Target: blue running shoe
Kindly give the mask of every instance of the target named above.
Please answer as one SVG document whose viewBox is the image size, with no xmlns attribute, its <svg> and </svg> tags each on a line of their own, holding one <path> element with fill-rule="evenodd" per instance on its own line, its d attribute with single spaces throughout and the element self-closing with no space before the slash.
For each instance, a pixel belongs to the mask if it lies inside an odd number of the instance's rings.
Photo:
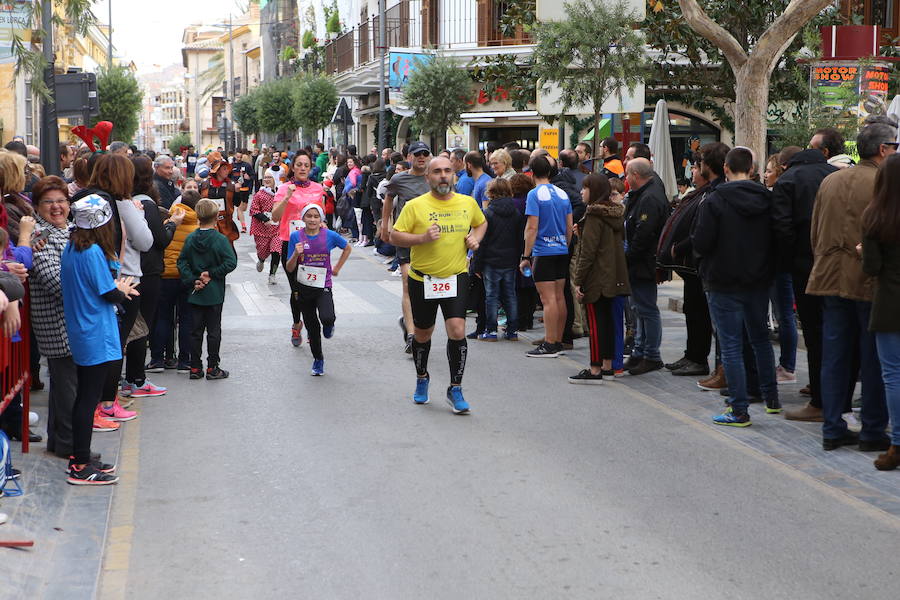
<svg viewBox="0 0 900 600">
<path fill-rule="evenodd" d="M 335 329 L 335 328 L 334 324 L 330 326 L 324 326 L 322 330 L 323 337 L 327 339 L 329 339 L 333 337 Z"/>
<path fill-rule="evenodd" d="M 311 373 L 312 376 L 320 376 L 324 375 L 324 360 L 318 359 L 313 362 Z"/>
<path fill-rule="evenodd" d="M 734 413 L 730 406 L 721 414 L 713 417 L 713 422 L 718 425 L 737 427 L 747 427 L 751 425 L 751 421 L 748 413 L 738 414 L 739 413 Z"/>
<path fill-rule="evenodd" d="M 468 414 L 470 409 L 469 405 L 464 398 L 460 386 L 450 386 L 447 391 L 447 401 L 452 407 L 453 412 L 456 414 Z"/>
<path fill-rule="evenodd" d="M 417 378 L 416 388 L 414 394 L 413 399 L 416 404 L 423 405 L 429 403 L 430 399 L 428 393 L 430 378 L 426 377 L 424 378 Z"/>
<path fill-rule="evenodd" d="M 498 337 L 496 332 L 485 332 L 478 336 L 478 340 L 483 341 L 494 342 L 498 341 Z"/>
</svg>

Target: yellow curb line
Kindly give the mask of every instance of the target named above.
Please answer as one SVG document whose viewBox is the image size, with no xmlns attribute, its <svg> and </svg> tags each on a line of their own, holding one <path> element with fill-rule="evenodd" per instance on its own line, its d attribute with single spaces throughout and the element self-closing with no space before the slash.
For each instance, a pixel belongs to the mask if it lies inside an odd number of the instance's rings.
<svg viewBox="0 0 900 600">
<path fill-rule="evenodd" d="M 117 467 L 117 474 L 120 478 L 115 487 L 112 507 L 110 513 L 107 540 L 96 598 L 100 600 L 109 600 L 125 598 L 126 593 L 134 531 L 134 517 L 138 484 L 140 427 L 140 413 L 137 419 L 121 424 L 124 429 Z M 135 406 L 133 410 L 140 412 L 139 407 Z"/>
</svg>

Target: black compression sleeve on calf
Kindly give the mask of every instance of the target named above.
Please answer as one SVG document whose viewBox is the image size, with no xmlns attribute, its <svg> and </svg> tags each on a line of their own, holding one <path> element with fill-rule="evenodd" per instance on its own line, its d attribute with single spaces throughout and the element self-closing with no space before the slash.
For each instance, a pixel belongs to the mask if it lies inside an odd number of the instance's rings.
<svg viewBox="0 0 900 600">
<path fill-rule="evenodd" d="M 457 386 L 461 385 L 465 369 L 467 356 L 467 339 L 464 338 L 460 340 L 447 339 L 447 353 L 449 364 L 451 381 L 451 385 Z"/>
<path fill-rule="evenodd" d="M 412 352 L 417 375 L 417 377 L 422 378 L 428 377 L 428 373 L 427 369 L 431 344 L 431 340 L 421 343 L 417 341 L 413 337 L 412 344 Z"/>
<path fill-rule="evenodd" d="M 271 252 L 270 271 L 270 275 L 274 275 L 277 271 L 278 265 L 280 261 L 280 252 Z"/>
</svg>

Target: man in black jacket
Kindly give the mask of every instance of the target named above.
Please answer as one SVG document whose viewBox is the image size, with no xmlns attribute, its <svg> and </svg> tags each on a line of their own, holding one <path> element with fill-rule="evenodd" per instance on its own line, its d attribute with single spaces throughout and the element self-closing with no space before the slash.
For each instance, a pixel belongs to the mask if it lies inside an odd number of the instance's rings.
<svg viewBox="0 0 900 600">
<path fill-rule="evenodd" d="M 779 272 L 791 273 L 795 301 L 806 347 L 809 371 L 811 399 L 802 409 L 785 411 L 785 418 L 792 420 L 813 421 L 822 422 L 821 379 L 823 303 L 821 297 L 806 294 L 806 289 L 813 262 L 813 256 L 810 239 L 810 226 L 816 195 L 823 179 L 838 169 L 827 163 L 825 154 L 819 149 L 808 149 L 795 154 L 788 164 L 788 169 L 778 180 L 773 190 L 773 213 L 777 250 L 777 265 Z M 834 147 L 834 143 L 827 140 L 821 147 Z"/>
<path fill-rule="evenodd" d="M 174 167 L 174 161 L 167 155 L 159 154 L 154 162 L 154 167 L 155 171 L 153 177 L 154 183 L 160 198 L 160 206 L 166 209 L 170 208 L 180 194 L 172 179 Z"/>
<path fill-rule="evenodd" d="M 683 279 L 683 308 L 687 332 L 686 349 L 683 358 L 665 366 L 676 376 L 690 376 L 705 375 L 709 373 L 708 359 L 713 332 L 712 324 L 706 297 L 696 267 L 691 236 L 699 205 L 724 181 L 724 170 L 725 158 L 730 149 L 727 145 L 717 142 L 704 145 L 692 161 L 691 167 L 695 190 L 687 195 L 669 218 L 661 236 L 657 254 L 660 267 L 673 269 Z"/>
<path fill-rule="evenodd" d="M 661 231 L 668 215 L 668 202 L 665 191 L 655 174 L 650 161 L 645 158 L 631 159 L 626 168 L 626 178 L 631 190 L 626 201 L 626 257 L 632 293 L 631 299 L 636 315 L 636 332 L 634 349 L 625 367 L 631 375 L 640 375 L 663 367 L 660 352 L 662 332 L 661 318 L 657 303 L 656 251 Z"/>
<path fill-rule="evenodd" d="M 742 427 L 751 425 L 748 411 L 749 399 L 743 354 L 743 341 L 745 330 L 756 359 L 760 388 L 768 413 L 781 412 L 775 376 L 774 354 L 768 338 L 767 317 L 770 287 L 774 279 L 774 238 L 771 213 L 771 193 L 763 186 L 750 180 L 754 162 L 752 152 L 746 148 L 739 147 L 730 151 L 726 157 L 725 172 L 728 182 L 718 186 L 698 208 L 697 222 L 692 235 L 693 249 L 700 258 L 699 271 L 708 294 L 710 311 L 716 326 L 730 397 L 728 410 L 712 418 L 715 424 Z"/>
</svg>

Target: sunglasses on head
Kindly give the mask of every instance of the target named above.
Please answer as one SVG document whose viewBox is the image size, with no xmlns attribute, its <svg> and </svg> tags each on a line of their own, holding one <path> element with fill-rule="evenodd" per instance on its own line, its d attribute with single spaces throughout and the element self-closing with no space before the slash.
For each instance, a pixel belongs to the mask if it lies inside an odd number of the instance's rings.
<svg viewBox="0 0 900 600">
<path fill-rule="evenodd" d="M 894 150 L 897 150 L 899 146 L 900 148 L 900 143 L 896 142 L 883 142 L 882 145 L 892 146 Z"/>
</svg>

